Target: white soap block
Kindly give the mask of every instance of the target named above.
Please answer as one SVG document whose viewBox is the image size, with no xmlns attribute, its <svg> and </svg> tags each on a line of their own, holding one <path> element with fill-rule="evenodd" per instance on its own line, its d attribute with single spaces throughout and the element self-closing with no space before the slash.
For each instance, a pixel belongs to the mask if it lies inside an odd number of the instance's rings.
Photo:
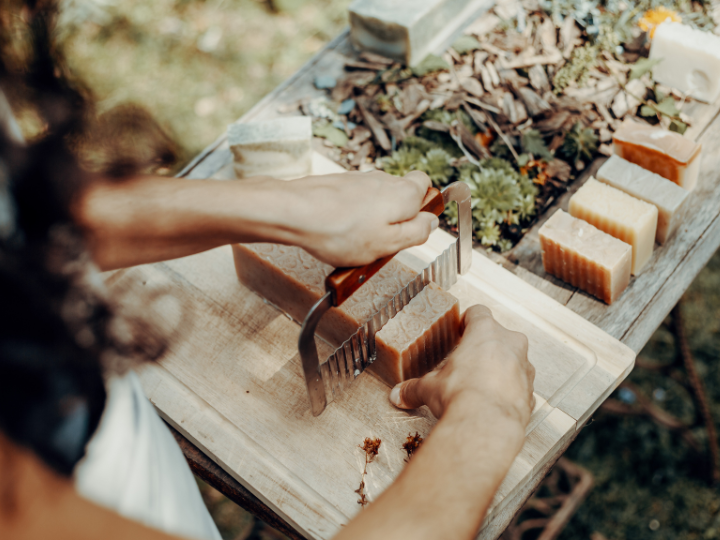
<svg viewBox="0 0 720 540">
<path fill-rule="evenodd" d="M 616 238 L 632 246 L 632 262 L 631 271 L 633 275 L 637 275 L 649 260 L 654 247 L 658 217 L 658 211 L 656 207 L 633 197 L 619 190 L 591 178 L 570 198 L 569 213 L 574 217 L 586 221 L 595 227 Z"/>
<path fill-rule="evenodd" d="M 234 168 L 238 178 L 246 178 L 254 176 L 269 176 L 282 179 L 291 179 L 309 175 L 312 171 L 312 118 L 303 116 L 297 116 L 250 123 L 235 123 L 228 126 L 228 143 L 234 157 Z"/>
<path fill-rule="evenodd" d="M 602 182 L 655 206 L 658 210 L 658 223 L 655 240 L 662 245 L 679 225 L 682 215 L 682 210 L 690 193 L 676 184 L 654 173 L 623 159 L 616 155 L 612 155 L 597 172 L 597 179 Z"/>
<path fill-rule="evenodd" d="M 446 49 L 459 35 L 463 30 L 494 4 L 494 0 L 356 0 L 349 6 L 350 35 L 353 45 L 359 49 L 374 52 L 412 66 L 417 65 L 430 53 L 438 54 Z"/>
<path fill-rule="evenodd" d="M 655 30 L 649 58 L 661 60 L 653 69 L 653 78 L 658 82 L 678 89 L 701 101 L 714 102 L 720 95 L 720 36 L 706 32 L 675 22 L 664 22 Z"/>
</svg>

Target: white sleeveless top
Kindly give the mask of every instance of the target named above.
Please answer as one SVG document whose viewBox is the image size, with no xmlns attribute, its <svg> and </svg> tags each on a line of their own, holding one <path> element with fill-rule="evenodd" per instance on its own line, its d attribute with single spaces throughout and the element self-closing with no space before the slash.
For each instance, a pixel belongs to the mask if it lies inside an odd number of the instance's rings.
<svg viewBox="0 0 720 540">
<path fill-rule="evenodd" d="M 189 538 L 207 540 L 220 540 L 220 534 L 205 506 L 194 478 L 176 441 L 144 394 L 137 376 L 133 371 L 119 377 L 114 377 L 107 383 L 108 399 L 99 427 L 88 445 L 85 458 L 75 467 L 75 486 L 79 494 L 126 517 L 165 532 Z"/>
</svg>

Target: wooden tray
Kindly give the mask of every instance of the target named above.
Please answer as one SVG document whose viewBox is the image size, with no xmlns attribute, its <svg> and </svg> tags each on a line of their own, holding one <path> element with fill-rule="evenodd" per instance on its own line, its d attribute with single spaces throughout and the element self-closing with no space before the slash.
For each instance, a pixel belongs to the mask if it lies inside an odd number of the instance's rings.
<svg viewBox="0 0 720 540">
<path fill-rule="evenodd" d="M 107 279 L 112 287 L 149 294 L 159 292 L 155 305 L 163 322 L 178 330 L 169 352 L 159 365 L 145 367 L 140 373 L 146 393 L 163 417 L 307 538 L 328 539 L 360 510 L 356 494 L 365 457 L 358 448 L 365 437 L 380 437 L 383 441 L 380 455 L 368 470 L 367 491 L 371 500 L 393 481 L 405 464 L 401 444 L 410 431 L 426 436 L 436 421 L 425 408 L 408 412 L 395 409 L 387 399 L 389 388 L 369 374 L 362 374 L 347 393 L 333 403 L 316 419 L 310 413 L 297 347 L 298 325 L 238 282 L 229 246 L 195 256 L 118 272 Z M 592 413 L 633 368 L 635 354 L 629 348 L 476 251 L 470 273 L 460 278 L 450 292 L 460 300 L 461 310 L 477 302 L 490 307 L 495 317 L 507 327 L 527 334 L 530 342 L 530 359 L 536 368 L 536 406 L 528 431 L 528 440 L 496 495 L 484 523 L 481 537 L 494 538 L 497 529 L 517 508 L 514 504 Z M 403 262 L 420 270 L 453 240 L 448 234 L 437 229 L 426 244 L 397 255 Z M 314 161 L 318 172 L 326 172 L 337 166 L 318 156 Z M 324 342 L 318 342 L 321 357 L 332 351 Z"/>
</svg>

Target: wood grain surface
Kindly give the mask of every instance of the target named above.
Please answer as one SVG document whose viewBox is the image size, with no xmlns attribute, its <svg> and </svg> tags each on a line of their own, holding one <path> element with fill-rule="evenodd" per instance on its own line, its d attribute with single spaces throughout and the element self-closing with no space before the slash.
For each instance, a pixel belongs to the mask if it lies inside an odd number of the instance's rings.
<svg viewBox="0 0 720 540">
<path fill-rule="evenodd" d="M 156 319 L 175 332 L 170 351 L 158 366 L 146 366 L 140 374 L 147 394 L 164 418 L 304 537 L 328 539 L 359 511 L 356 492 L 364 459 L 358 446 L 365 437 L 379 437 L 384 441 L 381 455 L 369 470 L 366 485 L 372 500 L 403 470 L 405 454 L 400 445 L 410 431 L 426 436 L 436 421 L 426 409 L 399 412 L 387 400 L 389 388 L 369 374 L 360 376 L 345 395 L 333 402 L 319 418 L 311 416 L 297 348 L 298 325 L 238 282 L 229 246 L 186 258 L 116 272 L 109 281 L 110 286 L 167 300 L 155 303 Z M 536 405 L 526 443 L 496 495 L 484 524 L 488 525 L 520 507 L 528 484 L 535 481 L 588 417 L 633 367 L 634 352 L 475 250 L 471 270 L 449 291 L 459 299 L 461 310 L 475 303 L 487 305 L 502 324 L 527 335 L 530 343 L 529 356 L 536 368 Z M 419 271 L 454 239 L 437 229 L 426 244 L 397 255 L 403 263 Z M 316 157 L 315 164 L 325 173 L 335 165 Z M 321 356 L 332 352 L 325 342 L 317 342 Z"/>
</svg>

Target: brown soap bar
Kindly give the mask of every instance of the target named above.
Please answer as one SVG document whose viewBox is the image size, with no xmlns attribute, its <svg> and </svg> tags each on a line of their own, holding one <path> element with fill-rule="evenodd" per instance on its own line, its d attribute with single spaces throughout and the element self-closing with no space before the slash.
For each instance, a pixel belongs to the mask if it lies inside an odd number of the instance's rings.
<svg viewBox="0 0 720 540">
<path fill-rule="evenodd" d="M 325 293 L 324 280 L 333 271 L 332 267 L 319 261 L 299 247 L 260 243 L 234 245 L 233 250 L 237 274 L 241 282 L 301 323 L 312 306 Z M 411 357 L 412 345 L 418 340 L 427 340 L 427 336 L 436 336 L 442 341 L 442 345 L 431 342 L 446 353 L 454 347 L 459 330 L 459 317 L 451 314 L 458 311 L 456 298 L 431 284 L 427 293 L 417 298 L 417 308 L 425 317 L 414 316 L 417 324 L 404 323 L 408 331 L 403 334 L 400 330 L 390 331 L 387 340 L 381 336 L 388 326 L 376 335 L 378 356 L 373 369 L 387 383 L 393 385 L 398 381 L 410 377 L 409 373 L 420 373 L 425 355 Z M 316 333 L 337 348 L 418 274 L 414 271 L 393 259 L 339 307 L 330 309 L 321 320 Z M 446 328 L 453 320 L 456 328 L 452 331 Z M 448 306 L 444 313 L 438 306 Z M 416 328 L 414 337 L 409 328 Z M 411 307 L 411 302 L 403 311 Z M 450 313 L 445 319 L 441 316 Z"/>
<path fill-rule="evenodd" d="M 632 263 L 632 246 L 596 228 L 583 220 L 575 218 L 558 209 L 555 214 L 542 226 L 539 232 L 545 271 L 599 298 L 609 304 L 616 300 L 629 283 Z"/>
<path fill-rule="evenodd" d="M 370 367 L 380 378 L 392 386 L 407 379 L 419 377 L 430 371 L 452 350 L 459 340 L 460 316 L 458 300 L 434 283 L 429 283 L 410 303 L 383 327 L 376 335 L 378 358 Z"/>
</svg>

